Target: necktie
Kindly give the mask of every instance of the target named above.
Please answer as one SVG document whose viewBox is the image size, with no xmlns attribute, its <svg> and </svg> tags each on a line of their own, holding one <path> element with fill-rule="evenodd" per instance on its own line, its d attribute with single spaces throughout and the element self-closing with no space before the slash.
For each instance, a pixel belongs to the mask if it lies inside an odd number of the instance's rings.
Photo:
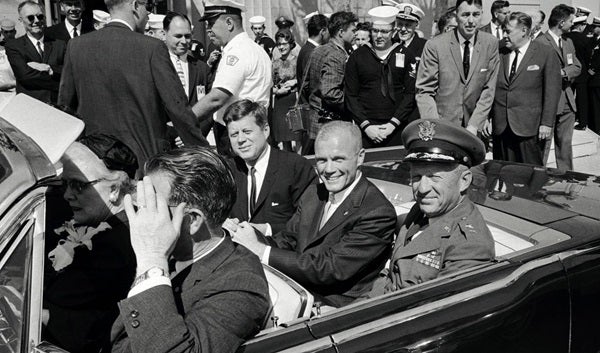
<svg viewBox="0 0 600 353">
<path fill-rule="evenodd" d="M 469 45 L 470 43 L 467 39 L 464 43 L 463 62 L 464 77 L 466 78 L 468 75 L 470 67 L 470 49 Z"/>
<path fill-rule="evenodd" d="M 497 25 L 496 30 L 496 36 L 498 39 L 502 39 L 501 37 L 499 25 L 498 27 Z"/>
<path fill-rule="evenodd" d="M 256 169 L 253 167 L 250 168 L 251 182 L 250 197 L 249 204 L 249 208 L 250 218 L 254 212 L 256 204 L 256 175 L 255 177 Z"/>
<path fill-rule="evenodd" d="M 73 30 L 73 38 L 78 37 L 78 35 L 79 35 L 76 27 L 74 27 Z"/>
<path fill-rule="evenodd" d="M 519 51 L 517 48 L 515 51 L 515 56 L 511 65 L 509 76 L 509 80 L 512 81 L 516 72 L 517 64 L 518 59 Z"/>
<path fill-rule="evenodd" d="M 39 41 L 37 43 L 37 47 L 38 53 L 39 53 L 41 58 L 43 59 L 44 55 L 43 48 L 42 50 L 41 42 Z"/>
<path fill-rule="evenodd" d="M 329 197 L 328 201 L 325 205 L 321 219 L 319 230 L 327 223 L 329 216 L 330 210 L 332 206 L 335 201 L 335 197 L 334 194 L 330 194 Z"/>
<path fill-rule="evenodd" d="M 558 40 L 558 45 L 562 53 L 563 46 L 562 45 L 562 40 L 560 37 Z"/>
<path fill-rule="evenodd" d="M 182 63 L 179 57 L 178 57 L 176 61 L 176 70 L 182 84 L 184 88 L 186 87 L 186 83 L 185 76 L 183 68 Z"/>
</svg>

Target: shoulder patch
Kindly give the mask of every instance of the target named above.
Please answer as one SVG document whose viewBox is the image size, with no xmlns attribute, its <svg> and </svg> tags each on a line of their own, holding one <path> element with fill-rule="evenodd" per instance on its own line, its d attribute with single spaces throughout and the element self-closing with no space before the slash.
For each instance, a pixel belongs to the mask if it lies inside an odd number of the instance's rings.
<svg viewBox="0 0 600 353">
<path fill-rule="evenodd" d="M 226 59 L 226 64 L 230 66 L 235 66 L 238 61 L 239 61 L 238 57 L 234 55 L 228 55 Z"/>
</svg>

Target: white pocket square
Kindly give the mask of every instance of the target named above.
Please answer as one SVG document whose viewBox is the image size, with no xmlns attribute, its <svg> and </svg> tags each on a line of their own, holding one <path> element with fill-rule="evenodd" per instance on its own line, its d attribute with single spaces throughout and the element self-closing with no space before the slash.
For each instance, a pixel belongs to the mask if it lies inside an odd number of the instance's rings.
<svg viewBox="0 0 600 353">
<path fill-rule="evenodd" d="M 486 72 L 489 70 L 487 68 L 483 68 L 479 71 L 482 72 Z"/>
<path fill-rule="evenodd" d="M 279 205 L 279 203 L 273 202 L 271 203 L 271 207 L 274 207 Z"/>
<path fill-rule="evenodd" d="M 527 71 L 533 71 L 538 70 L 540 69 L 538 65 L 531 65 L 527 67 Z"/>
</svg>

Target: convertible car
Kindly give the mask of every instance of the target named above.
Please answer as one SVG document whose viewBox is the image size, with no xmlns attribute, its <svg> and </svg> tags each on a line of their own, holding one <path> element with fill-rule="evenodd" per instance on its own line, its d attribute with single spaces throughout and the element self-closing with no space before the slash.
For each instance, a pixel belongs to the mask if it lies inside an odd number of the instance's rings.
<svg viewBox="0 0 600 353">
<path fill-rule="evenodd" d="M 474 168 L 474 181 L 468 196 L 477 204 L 494 236 L 497 256 L 494 261 L 392 293 L 331 310 L 323 309 L 304 288 L 275 270 L 265 266 L 273 307 L 267 325 L 258 335 L 240 347 L 239 352 L 571 352 L 600 352 L 600 245 L 600 178 L 574 172 L 560 173 L 554 169 L 488 160 L 484 165 Z M 66 148 L 84 128 L 79 121 L 23 96 L 17 96 L 0 114 L 0 352 L 62 352 L 58 348 L 41 341 L 45 225 L 53 210 L 47 208 L 48 188 L 57 182 L 60 166 L 57 162 Z M 395 207 L 400 221 L 413 204 L 407 165 L 401 162 L 404 152 L 402 148 L 369 150 L 362 172 L 381 189 Z M 35 124 L 49 116 L 54 120 L 42 131 Z"/>
</svg>

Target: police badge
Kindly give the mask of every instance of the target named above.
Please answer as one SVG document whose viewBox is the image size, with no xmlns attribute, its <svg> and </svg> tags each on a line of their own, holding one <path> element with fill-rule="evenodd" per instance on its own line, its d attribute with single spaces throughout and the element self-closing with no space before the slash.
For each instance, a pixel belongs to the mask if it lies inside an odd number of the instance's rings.
<svg viewBox="0 0 600 353">
<path fill-rule="evenodd" d="M 428 121 L 424 121 L 424 122 L 419 123 L 418 128 L 419 126 L 419 134 L 418 132 L 419 138 L 420 138 L 424 141 L 428 141 L 432 140 L 434 135 L 435 135 L 435 129 L 436 123 Z"/>
</svg>

